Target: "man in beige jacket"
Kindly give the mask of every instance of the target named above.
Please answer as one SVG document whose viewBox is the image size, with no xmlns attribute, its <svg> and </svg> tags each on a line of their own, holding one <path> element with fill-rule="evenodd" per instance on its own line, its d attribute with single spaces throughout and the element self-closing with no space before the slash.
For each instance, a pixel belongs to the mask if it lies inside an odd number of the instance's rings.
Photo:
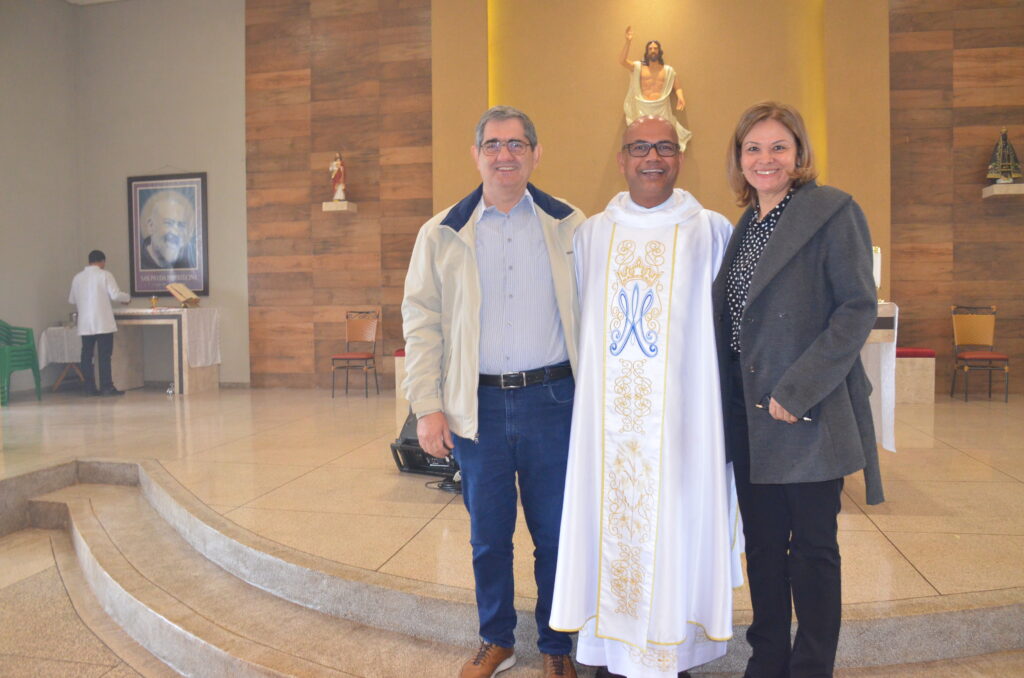
<svg viewBox="0 0 1024 678">
<path fill-rule="evenodd" d="M 487 678 L 514 665 L 515 622 L 512 538 L 516 522 L 518 489 L 535 548 L 535 573 L 538 595 L 535 615 L 545 676 L 577 676 L 570 657 L 571 637 L 548 628 L 554 577 L 573 399 L 577 306 L 572 257 L 572 236 L 585 216 L 576 208 L 545 193 L 527 182 L 542 153 L 531 119 L 514 108 L 499 105 L 487 111 L 479 121 L 471 151 L 483 184 L 467 197 L 430 219 L 419 231 L 406 280 L 403 310 L 407 376 L 402 386 L 418 419 L 417 434 L 424 451 L 439 458 L 453 453 L 461 469 L 464 501 L 471 518 L 471 539 L 481 640 L 479 651 L 462 667 L 460 678 Z"/>
</svg>

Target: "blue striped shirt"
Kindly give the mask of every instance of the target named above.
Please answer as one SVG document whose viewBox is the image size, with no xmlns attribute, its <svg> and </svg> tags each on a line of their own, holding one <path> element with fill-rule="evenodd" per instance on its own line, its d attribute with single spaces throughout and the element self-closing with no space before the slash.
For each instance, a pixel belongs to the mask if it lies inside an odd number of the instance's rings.
<svg viewBox="0 0 1024 678">
<path fill-rule="evenodd" d="M 527 193 L 506 215 L 493 206 L 485 207 L 482 200 L 476 211 L 476 250 L 482 297 L 480 320 L 480 373 L 495 374 L 528 370 L 568 361 L 568 356 L 564 334 L 557 306 L 549 256 L 540 221 L 531 195 Z"/>
</svg>

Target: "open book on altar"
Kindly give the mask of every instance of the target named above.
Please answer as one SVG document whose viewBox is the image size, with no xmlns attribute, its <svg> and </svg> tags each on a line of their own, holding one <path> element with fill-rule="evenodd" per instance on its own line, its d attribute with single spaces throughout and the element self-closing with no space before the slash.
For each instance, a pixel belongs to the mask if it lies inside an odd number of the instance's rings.
<svg viewBox="0 0 1024 678">
<path fill-rule="evenodd" d="M 181 283 L 169 283 L 164 287 L 181 303 L 182 307 L 194 307 L 199 305 L 199 298 L 195 295 L 193 291 Z"/>
</svg>

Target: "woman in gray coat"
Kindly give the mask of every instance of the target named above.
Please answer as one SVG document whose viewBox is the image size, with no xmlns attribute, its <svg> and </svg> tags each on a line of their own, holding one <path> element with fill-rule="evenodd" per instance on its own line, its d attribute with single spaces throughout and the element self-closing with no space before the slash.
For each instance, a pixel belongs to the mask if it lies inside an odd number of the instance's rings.
<svg viewBox="0 0 1024 678">
<path fill-rule="evenodd" d="M 736 228 L 713 288 L 728 456 L 733 462 L 746 543 L 747 567 L 754 617 L 747 634 L 753 653 L 744 676 L 751 678 L 832 676 L 841 618 L 840 558 L 837 537 L 837 521 L 844 475 L 864 469 L 869 504 L 883 501 L 869 400 L 870 386 L 858 356 L 876 317 L 876 291 L 873 283 L 870 234 L 861 208 L 844 192 L 817 184 L 812 152 L 802 118 L 795 108 L 765 101 L 748 109 L 741 118 L 729 146 L 729 177 L 740 205 L 747 207 Z M 791 646 L 790 631 L 793 606 L 800 626 Z"/>
</svg>

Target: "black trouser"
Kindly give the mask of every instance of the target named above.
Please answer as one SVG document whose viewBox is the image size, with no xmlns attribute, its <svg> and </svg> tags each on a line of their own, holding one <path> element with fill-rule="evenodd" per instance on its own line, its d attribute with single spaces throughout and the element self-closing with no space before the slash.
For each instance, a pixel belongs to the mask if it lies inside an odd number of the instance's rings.
<svg viewBox="0 0 1024 678">
<path fill-rule="evenodd" d="M 753 621 L 746 635 L 754 653 L 747 665 L 745 678 L 803 678 L 832 676 L 841 620 L 841 569 L 837 533 L 837 523 L 843 479 L 801 483 L 773 484 L 750 483 L 750 453 L 739 360 L 730 363 L 729 399 L 725 414 L 727 435 L 732 453 L 738 497 L 746 542 L 747 572 L 753 610 Z M 798 620 L 798 629 L 791 647 L 790 632 L 793 606 Z"/>
<path fill-rule="evenodd" d="M 104 333 L 91 335 L 82 335 L 81 371 L 84 377 L 86 390 L 96 388 L 94 384 L 93 357 L 94 347 L 98 347 L 99 390 L 106 390 L 113 389 L 111 366 L 111 359 L 113 348 L 113 333 Z"/>
</svg>

